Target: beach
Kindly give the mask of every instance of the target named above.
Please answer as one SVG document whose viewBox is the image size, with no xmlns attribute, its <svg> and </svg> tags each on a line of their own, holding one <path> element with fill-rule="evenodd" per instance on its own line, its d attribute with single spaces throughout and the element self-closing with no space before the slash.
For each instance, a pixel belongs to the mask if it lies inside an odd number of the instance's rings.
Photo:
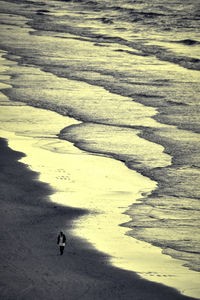
<svg viewBox="0 0 200 300">
<path fill-rule="evenodd" d="M 199 87 L 200 51 L 198 6 L 195 0 L 190 2 L 175 0 L 160 4 L 156 1 L 103 0 L 83 1 L 16 0 L 7 2 L 0 0 L 0 125 L 2 228 L 1 251 L 2 269 L 0 296 L 4 299 L 122 299 L 200 299 L 200 205 L 200 158 Z M 64 256 L 60 257 L 56 241 L 60 229 L 66 233 L 67 241 Z"/>
<path fill-rule="evenodd" d="M 75 220 L 87 214 L 86 210 L 58 205 L 50 200 L 51 195 L 55 192 L 49 185 L 38 180 L 39 174 L 33 171 L 25 164 L 18 161 L 25 154 L 14 151 L 7 147 L 7 142 L 1 139 L 1 230 L 1 259 L 2 263 L 1 274 L 1 298 L 6 299 L 62 299 L 150 299 L 193 299 L 182 295 L 171 288 L 145 280 L 135 274 L 113 266 L 109 263 L 110 257 L 104 253 L 99 252 L 89 243 L 85 240 L 72 234 Z M 62 227 L 67 237 L 67 243 L 64 255 L 60 257 L 56 242 L 57 235 Z"/>
<path fill-rule="evenodd" d="M 28 296 L 39 299 L 45 299 L 46 288 L 43 283 L 48 282 L 48 291 L 55 288 L 52 284 L 56 276 L 53 265 L 49 275 L 48 258 L 42 263 L 46 265 L 46 273 L 35 272 L 30 276 L 45 277 L 39 288 L 34 285 L 31 279 L 24 285 L 24 271 L 30 263 L 29 277 L 32 271 L 32 263 L 40 270 L 41 264 L 41 250 L 45 256 L 56 259 L 55 263 L 57 267 L 58 251 L 56 247 L 56 236 L 61 229 L 67 234 L 66 259 L 62 281 L 68 282 L 68 276 L 72 277 L 72 291 L 78 279 L 73 279 L 73 275 L 66 275 L 68 268 L 68 260 L 78 264 L 78 270 L 83 268 L 83 278 L 88 276 L 87 271 L 89 263 L 90 251 L 94 252 L 95 260 L 100 256 L 100 265 L 104 261 L 105 267 L 118 270 L 125 274 L 132 274 L 125 270 L 137 272 L 136 278 L 138 282 L 142 281 L 147 282 L 142 277 L 152 282 L 158 282 L 175 288 L 188 296 L 198 297 L 198 273 L 183 267 L 181 261 L 176 260 L 162 254 L 159 248 L 135 240 L 127 235 L 128 231 L 126 227 L 120 227 L 122 223 L 128 222 L 130 218 L 124 213 L 133 202 L 147 195 L 155 187 L 155 183 L 141 175 L 130 170 L 121 162 L 104 157 L 88 154 L 78 149 L 68 142 L 60 140 L 54 133 L 65 125 L 71 126 L 78 121 L 54 113 L 9 101 L 4 98 L 4 104 L 1 108 L 1 137 L 7 138 L 10 148 L 24 152 L 18 166 L 11 171 L 7 171 L 13 178 L 20 178 L 11 191 L 11 202 L 15 200 L 11 207 L 5 210 L 10 212 L 8 219 L 4 222 L 8 227 L 11 240 L 14 235 L 14 241 L 19 240 L 17 246 L 11 247 L 15 253 L 8 254 L 4 272 L 8 269 L 8 274 L 4 282 L 5 297 L 9 290 L 14 292 L 19 299 L 24 299 Z M 106 295 L 104 290 L 91 295 L 86 292 L 85 299 L 128 299 L 133 297 L 133 287 L 107 289 L 111 296 Z M 11 282 L 23 281 L 21 291 L 9 285 L 9 272 L 15 268 L 15 277 Z M 30 174 L 30 184 L 25 182 L 26 175 L 20 176 L 14 173 L 21 167 L 25 173 Z M 105 274 L 101 270 L 97 271 L 98 267 L 93 265 L 97 278 L 101 281 Z M 20 158 L 20 152 L 16 153 L 10 150 L 13 155 L 12 161 Z M 10 219 L 15 220 L 13 226 L 13 234 L 11 228 Z M 7 198 L 6 194 L 9 188 L 5 187 L 4 203 Z M 25 266 L 20 266 L 26 254 Z M 68 299 L 76 299 L 72 292 Z M 174 300 L 182 296 L 175 293 Z M 29 261 L 29 256 L 33 256 L 34 262 Z M 41 288 L 45 296 L 39 296 Z M 24 200 L 21 208 L 21 193 Z M 87 291 L 88 282 L 86 281 L 84 287 Z M 157 285 L 156 289 L 162 290 L 161 286 Z M 42 237 L 36 237 L 41 232 L 43 233 Z M 33 244 L 28 245 L 30 237 Z M 11 256 L 16 262 L 11 263 Z M 19 210 L 19 218 L 15 212 Z M 82 257 L 76 261 L 77 255 Z M 88 283 L 96 286 L 96 282 Z M 121 178 L 126 178 L 125 184 Z M 61 294 L 60 299 L 66 299 Z M 4 250 L 9 253 L 7 246 Z M 77 240 L 79 245 L 74 246 Z M 19 117 L 23 122 L 19 123 Z M 25 253 L 19 250 L 23 248 Z M 101 284 L 105 285 L 105 280 Z M 20 202 L 19 208 L 17 201 Z"/>
</svg>

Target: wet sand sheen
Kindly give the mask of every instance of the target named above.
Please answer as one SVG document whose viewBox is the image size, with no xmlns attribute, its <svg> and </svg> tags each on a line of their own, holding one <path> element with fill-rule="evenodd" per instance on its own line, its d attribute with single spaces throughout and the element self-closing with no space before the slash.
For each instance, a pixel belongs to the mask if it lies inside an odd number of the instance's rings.
<svg viewBox="0 0 200 300">
<path fill-rule="evenodd" d="M 135 271 L 145 278 L 153 281 L 160 282 L 178 289 L 184 294 L 198 297 L 199 292 L 198 288 L 199 274 L 181 266 L 181 262 L 162 255 L 160 249 L 126 236 L 127 229 L 119 225 L 128 221 L 129 217 L 124 213 L 133 202 L 140 198 L 142 193 L 148 193 L 156 187 L 156 183 L 136 172 L 130 170 L 122 163 L 106 157 L 91 155 L 78 149 L 68 142 L 57 139 L 56 135 L 63 127 L 78 123 L 76 120 L 47 111 L 26 106 L 16 107 L 7 106 L 3 114 L 5 122 L 2 122 L 1 136 L 8 139 L 10 148 L 24 152 L 28 156 L 21 160 L 35 171 L 40 172 L 40 180 L 49 183 L 57 192 L 51 196 L 51 200 L 63 205 L 87 209 L 90 213 L 74 222 L 73 234 L 88 240 L 99 250 L 111 256 L 111 261 L 114 265 L 124 269 Z M 15 128 L 16 134 L 12 132 L 11 128 Z M 18 123 L 19 117 L 24 122 Z"/>
<path fill-rule="evenodd" d="M 0 162 L 1 166 L 0 175 L 3 179 L 1 186 L 1 238 L 3 245 L 0 249 L 0 256 L 2 260 L 1 293 L 2 299 L 17 299 L 24 300 L 47 299 L 51 300 L 58 299 L 63 300 L 67 298 L 73 300 L 80 298 L 84 300 L 92 299 L 99 300 L 105 299 L 122 300 L 142 299 L 147 300 L 151 299 L 158 300 L 175 300 L 192 299 L 179 294 L 176 290 L 140 278 L 137 274 L 117 268 L 108 264 L 108 258 L 105 254 L 100 253 L 87 242 L 71 235 L 72 221 L 85 213 L 83 210 L 57 205 L 47 200 L 52 191 L 50 186 L 37 180 L 38 174 L 30 170 L 22 163 L 17 161 L 24 156 L 23 153 L 16 152 L 7 147 L 7 143 L 4 139 L 0 139 Z M 66 227 L 68 246 L 63 257 L 58 256 L 54 238 L 60 229 Z"/>
</svg>

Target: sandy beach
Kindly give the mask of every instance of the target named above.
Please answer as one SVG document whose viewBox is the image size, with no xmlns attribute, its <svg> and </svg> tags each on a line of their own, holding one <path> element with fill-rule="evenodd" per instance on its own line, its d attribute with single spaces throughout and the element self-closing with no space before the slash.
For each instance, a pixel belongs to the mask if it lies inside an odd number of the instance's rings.
<svg viewBox="0 0 200 300">
<path fill-rule="evenodd" d="M 2 270 L 2 287 L 1 292 L 4 299 L 46 299 L 48 294 L 48 299 L 79 299 L 148 299 L 150 294 L 152 299 L 188 299 L 171 288 L 158 284 L 161 283 L 173 287 L 188 295 L 198 297 L 198 280 L 197 273 L 182 267 L 182 263 L 162 254 L 160 249 L 143 242 L 138 241 L 126 235 L 127 228 L 119 226 L 130 219 L 124 213 L 133 200 L 141 197 L 142 193 L 148 193 L 155 187 L 155 183 L 139 174 L 130 170 L 122 163 L 109 158 L 88 154 L 76 148 L 70 143 L 57 139 L 55 134 L 60 126 L 73 124 L 78 122 L 55 113 L 4 100 L 4 104 L 1 108 L 1 136 L 8 139 L 10 148 L 26 153 L 15 152 L 7 147 L 5 140 L 1 140 L 2 180 L 2 220 L 3 224 L 1 253 L 4 264 Z M 64 257 L 59 257 L 56 242 L 56 237 L 61 228 L 67 234 L 67 245 Z M 52 119 L 52 124 L 48 125 L 48 119 Z M 124 177 L 125 183 L 119 181 Z M 22 123 L 18 122 L 20 116 Z"/>
<path fill-rule="evenodd" d="M 44 1 L 0 1 L 0 162 L 0 199 L 1 203 L 0 250 L 0 299 L 5 300 L 74 300 L 78 299 L 93 300 L 173 300 L 200 299 L 200 225 L 199 204 L 200 194 L 199 181 L 200 175 L 199 72 L 200 66 L 198 5 L 195 0 L 191 0 L 189 4 L 181 0 L 159 3 L 153 0 L 147 2 L 142 0 Z M 56 236 L 62 230 L 66 235 L 66 245 L 64 255 L 60 256 Z"/>
<path fill-rule="evenodd" d="M 84 214 L 83 210 L 60 206 L 48 201 L 53 191 L 48 185 L 37 180 L 38 174 L 30 170 L 23 164 L 17 161 L 24 155 L 9 149 L 5 140 L 1 139 L 0 157 L 1 169 L 1 250 L 0 254 L 2 263 L 1 274 L 1 298 L 6 300 L 19 299 L 113 299 L 189 299 L 170 288 L 144 280 L 132 272 L 123 271 L 108 264 L 108 257 L 94 249 L 90 244 L 70 234 L 72 221 Z M 64 256 L 59 257 L 55 238 L 60 228 L 64 228 L 67 235 L 67 244 Z"/>
</svg>

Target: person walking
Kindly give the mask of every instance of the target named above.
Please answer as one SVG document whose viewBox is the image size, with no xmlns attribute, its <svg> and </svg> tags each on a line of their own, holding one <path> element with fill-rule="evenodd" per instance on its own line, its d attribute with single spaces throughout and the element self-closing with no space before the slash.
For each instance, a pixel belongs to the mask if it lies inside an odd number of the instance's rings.
<svg viewBox="0 0 200 300">
<path fill-rule="evenodd" d="M 58 236 L 57 239 L 57 244 L 59 245 L 60 251 L 60 255 L 63 255 L 66 241 L 66 237 L 64 233 L 61 231 Z"/>
</svg>

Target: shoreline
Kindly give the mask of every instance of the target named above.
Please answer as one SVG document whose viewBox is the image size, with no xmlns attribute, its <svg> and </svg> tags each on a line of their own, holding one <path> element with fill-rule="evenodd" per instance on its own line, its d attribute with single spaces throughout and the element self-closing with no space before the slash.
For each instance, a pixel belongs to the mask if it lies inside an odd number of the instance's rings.
<svg viewBox="0 0 200 300">
<path fill-rule="evenodd" d="M 89 238 L 88 233 L 89 227 L 87 226 L 91 225 L 90 228 L 93 228 L 94 222 L 88 224 L 88 220 L 94 217 L 98 219 L 102 215 L 97 212 L 93 211 L 92 205 L 90 208 L 90 204 L 88 201 L 89 207 L 85 207 L 84 202 L 82 208 L 79 202 L 75 205 L 74 201 L 67 203 L 69 204 L 63 203 L 59 200 L 63 198 L 63 193 L 62 189 L 63 185 L 70 181 L 71 176 L 73 178 L 74 174 L 69 172 L 66 174 L 62 173 L 63 171 L 61 168 L 57 167 L 61 173 L 55 173 L 53 170 L 53 176 L 57 176 L 60 181 L 60 186 L 61 190 L 60 194 L 58 191 L 50 196 L 50 199 L 55 201 L 53 206 L 57 205 L 55 202 L 59 202 L 59 204 L 64 205 L 71 206 L 76 206 L 80 214 L 78 219 L 74 220 L 70 228 L 70 232 L 73 236 L 72 240 L 76 239 L 81 240 L 82 244 L 87 245 L 85 249 L 93 249 L 95 252 L 102 251 L 101 254 L 105 260 L 107 266 L 108 260 L 108 255 L 102 252 L 106 253 L 105 245 L 102 244 L 100 239 L 100 244 L 95 245 L 94 241 L 98 242 L 97 236 L 95 236 L 95 240 L 91 240 L 92 246 L 85 240 Z M 32 162 L 38 164 L 37 159 L 41 154 L 43 150 L 48 152 L 54 155 L 55 149 L 62 163 L 61 155 L 66 155 L 65 151 L 62 147 L 62 143 L 67 144 L 67 142 L 59 141 L 57 138 L 55 142 L 55 139 L 51 135 L 44 138 L 44 136 L 38 137 L 36 134 L 38 129 L 35 122 L 34 129 L 37 128 L 35 134 L 34 132 L 30 135 L 30 128 L 27 128 L 28 132 L 24 135 L 19 136 L 19 130 L 14 126 L 15 130 L 18 131 L 18 135 L 12 134 L 10 132 L 10 137 L 12 141 L 12 149 L 17 143 L 17 147 L 21 150 L 24 147 L 25 143 L 24 144 L 25 139 L 29 140 L 28 144 L 30 144 L 27 148 L 30 152 L 29 146 L 31 145 L 31 156 L 26 157 L 21 160 L 31 168 Z M 143 247 L 144 243 L 127 236 L 125 234 L 128 230 L 128 228 L 122 227 L 119 225 L 124 222 L 124 218 L 123 221 L 118 220 L 118 226 L 117 231 L 122 232 L 126 241 L 133 243 L 135 242 L 135 247 L 138 247 L 137 251 L 134 250 L 134 254 L 129 259 L 129 263 L 135 256 L 135 262 L 133 260 L 131 267 L 131 271 L 137 271 L 137 273 L 141 275 L 141 277 L 145 277 L 150 280 L 152 279 L 149 284 L 153 284 L 153 281 L 160 281 L 160 282 L 168 280 L 170 276 L 165 274 L 167 270 L 164 270 L 164 274 L 162 276 L 153 272 L 145 270 L 146 265 L 142 266 L 142 272 L 138 271 L 135 264 L 138 259 L 138 265 L 140 269 L 141 267 L 141 258 L 150 253 L 150 258 L 153 253 L 153 259 L 158 261 L 158 265 L 166 260 L 166 267 L 168 266 L 168 262 L 172 260 L 165 255 L 161 254 L 161 249 L 155 251 L 156 247 L 154 247 L 147 243 L 147 248 Z M 106 160 L 105 161 L 105 167 L 109 160 L 112 165 L 112 167 L 116 164 L 121 164 L 126 172 L 131 172 L 132 175 L 134 172 L 130 170 L 123 164 L 112 159 L 103 157 L 99 157 L 95 158 L 95 156 L 90 154 L 81 153 L 81 164 L 84 160 L 86 158 L 85 166 L 87 167 L 88 163 L 87 156 L 97 162 L 100 158 L 101 162 L 100 163 L 102 168 L 102 161 Z M 68 118 L 63 117 L 56 114 L 57 113 L 50 112 L 43 110 L 34 108 L 27 106 L 23 106 L 25 107 L 12 108 L 15 114 L 17 109 L 20 111 L 21 109 L 28 110 L 29 117 L 32 111 L 41 118 L 41 113 L 44 113 L 46 115 L 54 115 L 67 120 Z M 115 268 L 113 264 L 119 267 L 122 267 L 121 271 L 125 273 L 129 271 L 123 271 L 122 269 L 128 269 L 129 265 L 123 260 L 113 257 L 109 257 L 109 260 L 112 264 L 109 263 L 108 267 Z M 41 166 L 40 162 L 38 166 L 41 172 L 39 180 L 43 182 L 49 183 L 48 179 L 50 175 L 49 171 L 47 170 L 45 166 Z M 69 142 L 70 147 L 67 151 L 72 154 L 75 150 L 74 156 L 75 154 L 77 160 L 80 155 L 81 151 L 73 146 Z M 90 210 L 90 214 L 84 215 L 81 218 L 81 211 L 85 211 Z M 35 160 L 31 157 L 37 147 L 39 147 L 39 152 L 35 152 Z M 105 227 L 101 226 L 104 230 L 109 229 L 109 223 L 105 223 Z M 44 163 L 41 163 L 45 165 L 43 159 L 45 158 L 46 154 L 42 156 L 41 155 L 40 160 Z M 187 285 L 183 287 L 187 290 L 181 292 L 188 293 L 188 287 Z M 108 247 L 108 252 L 112 255 L 109 251 L 116 248 L 116 246 L 112 246 L 110 250 Z M 100 218 L 96 229 L 98 229 L 98 224 L 102 222 L 102 219 Z M 121 207 L 122 211 L 125 211 L 127 207 Z M 87 221 L 84 224 L 82 218 L 86 218 Z M 142 259 L 148 263 L 148 256 L 144 259 Z M 121 216 L 127 218 L 129 217 L 121 212 L 123 215 Z M 27 154 L 27 151 L 25 151 L 26 147 L 22 151 Z M 70 164 L 66 167 L 69 171 Z M 34 165 L 33 170 L 37 171 Z M 94 250 L 93 247 L 97 248 L 99 250 Z M 127 257 L 129 257 L 130 253 L 127 253 Z M 189 293 L 194 293 L 194 291 L 189 291 Z M 98 168 L 97 164 L 95 169 L 99 169 Z M 71 208 L 72 211 L 77 209 Z M 118 239 L 117 235 L 114 240 Z M 172 281 L 176 281 L 173 278 L 172 276 Z M 44 129 L 48 132 L 48 128 Z M 21 137 L 21 145 L 19 141 Z M 102 216 L 104 220 L 105 219 L 103 214 Z M 7 137 L 9 137 L 7 131 Z M 50 159 L 51 162 L 54 159 Z M 138 193 L 138 199 L 140 196 Z M 125 263 L 126 263 L 126 267 L 124 267 Z M 15 119 L 18 120 L 17 116 Z M 142 175 L 137 174 L 141 177 Z M 78 232 L 78 238 L 77 235 L 77 230 Z M 25 123 L 23 123 L 24 128 Z M 72 158 L 69 158 L 69 162 L 70 160 Z M 32 158 L 34 160 L 31 162 Z M 75 226 L 77 228 L 74 230 Z M 83 231 L 85 227 L 85 232 Z M 143 280 L 141 278 L 138 280 Z M 33 117 L 32 115 L 33 120 L 35 120 Z M 51 166 L 48 167 L 51 169 Z M 96 203 L 93 204 L 96 206 Z M 94 234 L 92 233 L 91 237 Z M 155 264 L 153 263 L 152 267 Z M 145 276 L 145 271 L 146 271 L 146 275 Z M 191 279 L 192 284 L 194 284 L 192 281 Z M 32 137 L 28 137 L 29 135 Z M 64 152 L 65 154 L 63 154 L 63 150 Z M 144 282 L 146 282 L 145 278 Z M 65 209 L 64 207 L 61 208 Z M 81 208 L 84 210 L 79 209 Z M 60 124 L 60 122 L 57 123 Z M 73 195 L 73 190 L 72 193 Z M 94 232 L 95 234 L 95 229 Z M 161 257 L 161 262 L 160 260 Z M 188 277 L 187 280 L 188 282 Z M 175 286 L 176 288 L 176 283 Z M 116 299 L 118 298 L 113 298 Z"/>
<path fill-rule="evenodd" d="M 190 291 L 190 283 L 188 287 L 188 278 L 184 273 L 187 269 L 182 267 L 184 279 L 184 284 L 180 281 L 177 285 L 177 274 L 171 274 L 167 264 L 172 262 L 171 258 L 161 253 L 161 249 L 128 236 L 128 230 L 130 229 L 119 224 L 125 224 L 130 218 L 126 213 L 128 206 L 132 204 L 134 200 L 141 198 L 144 193 L 144 185 L 147 184 L 147 192 L 151 191 L 154 187 L 149 179 L 134 171 L 127 168 L 123 163 L 104 156 L 93 155 L 78 149 L 70 143 L 66 141 L 59 140 L 57 136 L 60 130 L 74 124 L 81 123 L 72 118 L 62 116 L 54 112 L 38 108 L 35 108 L 21 102 L 10 102 L 7 97 L 3 94 L 2 103 L 2 121 L 5 126 L 1 132 L 3 136 L 11 142 L 12 148 L 21 151 L 27 155 L 22 160 L 28 167 L 39 174 L 39 182 L 46 182 L 56 193 L 51 194 L 49 199 L 54 201 L 54 208 L 61 204 L 63 209 L 67 207 L 70 209 L 70 214 L 76 216 L 76 208 L 71 207 L 77 207 L 79 218 L 73 218 L 73 224 L 70 224 L 70 234 L 73 241 L 77 239 L 84 244 L 86 251 L 89 249 L 101 255 L 108 268 L 113 268 L 126 273 L 125 269 L 135 272 L 141 276 L 135 275 L 140 281 L 142 277 L 147 279 L 150 285 L 155 282 L 175 287 L 185 294 L 195 295 L 199 292 Z M 92 167 L 88 180 L 94 183 L 93 189 L 97 191 L 102 189 L 105 184 L 108 188 L 112 182 L 103 179 L 103 177 L 113 177 L 113 173 L 106 175 L 98 174 L 99 170 L 106 168 L 110 165 L 110 170 L 116 174 L 120 173 L 122 177 L 128 179 L 128 185 L 121 186 L 120 180 L 114 184 L 120 190 L 112 194 L 108 189 L 103 190 L 103 194 L 99 194 L 100 199 L 109 194 L 114 201 L 118 195 L 119 209 L 118 216 L 112 214 L 112 210 L 115 210 L 116 204 L 111 207 L 110 211 L 115 228 L 114 232 L 109 232 L 115 239 L 121 241 L 122 236 L 125 243 L 121 245 L 103 244 L 101 238 L 99 244 L 99 238 L 109 231 L 110 225 L 110 220 L 105 218 L 102 212 L 105 208 L 103 202 L 103 207 L 97 206 L 97 202 L 93 201 L 87 201 L 91 188 L 91 183 L 88 191 L 85 193 L 86 197 L 82 203 L 78 200 L 82 199 L 82 190 L 78 191 L 79 195 L 73 198 L 73 194 L 79 190 L 79 185 L 76 185 L 74 190 L 67 189 L 63 191 L 63 186 L 67 184 L 72 184 L 73 180 L 86 179 L 84 174 L 88 173 L 88 161 Z M 71 158 L 74 157 L 78 161 L 77 170 L 70 168 L 72 164 Z M 128 251 L 122 260 L 124 249 L 130 249 L 130 241 L 135 252 Z M 99 185 L 95 186 L 94 175 L 100 175 Z M 69 154 L 68 163 L 63 167 L 64 155 Z M 134 190 L 132 186 L 137 180 L 142 182 Z M 62 199 L 71 197 L 73 201 L 63 202 Z M 94 228 L 94 221 L 90 220 L 95 217 L 98 222 Z M 190 282 L 196 287 L 195 280 L 192 278 Z M 55 160 L 54 164 L 58 163 L 58 166 L 51 166 L 51 162 Z M 90 230 L 90 238 L 88 235 L 88 224 L 92 230 Z M 175 268 L 180 266 L 182 262 L 178 261 Z M 81 175 L 76 175 L 80 173 L 80 166 L 83 167 Z M 129 201 L 123 204 L 123 197 Z M 48 160 L 49 152 L 53 156 Z M 152 260 L 153 264 L 149 265 L 149 260 Z M 165 267 L 161 270 L 163 262 Z M 107 238 L 109 242 L 113 238 Z M 81 182 L 83 188 L 85 183 Z M 100 235 L 95 234 L 100 231 Z M 151 270 L 153 266 L 156 270 Z M 170 279 L 172 284 L 168 283 Z M 46 158 L 46 166 L 44 163 Z M 94 170 L 98 173 L 94 174 Z M 113 299 L 117 299 L 115 295 Z M 56 184 L 54 187 L 54 180 Z M 153 263 L 156 261 L 157 265 Z M 131 268 L 129 264 L 131 261 Z"/>
<path fill-rule="evenodd" d="M 119 42 L 116 50 L 115 39 L 109 38 L 111 48 L 102 52 L 91 47 L 86 38 L 78 42 L 78 36 L 90 37 L 89 42 L 101 41 L 101 35 L 96 37 L 80 30 L 75 39 L 64 31 L 46 2 L 47 15 L 40 12 L 40 6 L 33 2 L 28 13 L 23 3 L 9 5 L 5 4 L 5 15 L 2 22 L 2 40 L 3 70 L 11 69 L 3 74 L 3 82 L 10 82 L 12 86 L 2 83 L 1 104 L 7 106 L 9 114 L 2 112 L 3 125 L 0 134 L 9 141 L 10 148 L 22 152 L 17 154 L 3 145 L 2 178 L 2 189 L 5 195 L 2 199 L 3 215 L 2 249 L 1 256 L 4 263 L 2 269 L 1 296 L 6 299 L 65 299 L 69 296 L 70 300 L 79 298 L 88 299 L 147 299 L 147 296 L 154 299 L 189 299 L 167 287 L 172 286 L 183 294 L 199 297 L 199 273 L 182 266 L 184 262 L 161 253 L 171 253 L 165 241 L 159 248 L 151 245 L 156 244 L 156 237 L 160 238 L 158 225 L 150 238 L 143 239 L 151 243 L 142 242 L 144 232 L 136 229 L 145 220 L 136 208 L 145 194 L 154 190 L 153 178 L 159 185 L 162 173 L 154 177 L 150 174 L 144 172 L 152 181 L 126 168 L 124 164 L 109 158 L 109 155 L 93 154 L 79 150 L 69 143 L 61 141 L 57 138 L 59 130 L 77 121 L 66 117 L 67 124 L 57 122 L 56 114 L 49 113 L 47 109 L 56 110 L 61 114 L 73 116 L 79 120 L 104 121 L 116 110 L 111 122 L 127 125 L 127 118 L 132 125 L 147 125 L 147 132 L 140 133 L 141 138 L 148 141 L 148 125 L 159 125 L 158 136 L 151 136 L 154 147 L 157 140 L 162 140 L 162 123 L 176 124 L 176 110 L 171 109 L 171 117 L 165 115 L 165 105 L 162 111 L 162 93 L 170 88 L 169 99 L 165 102 L 167 110 L 175 105 L 184 104 L 188 97 L 173 97 L 179 94 L 179 84 L 172 91 L 170 87 L 184 76 L 184 84 L 192 91 L 197 78 L 193 75 L 194 85 L 188 73 L 179 72 L 181 67 L 176 64 L 177 73 L 166 63 L 155 58 L 133 57 L 133 64 L 140 66 L 132 75 L 132 62 L 127 64 L 127 57 L 121 54 L 128 50 Z M 62 264 L 56 252 L 55 239 L 57 232 L 66 228 L 68 244 Z M 150 163 L 167 154 L 164 140 L 164 151 L 157 152 L 157 145 L 150 155 Z M 98 72 L 104 57 L 111 61 L 113 68 L 105 68 L 105 72 Z M 152 212 L 150 203 L 150 219 L 163 221 L 161 212 Z M 61 12 L 60 20 L 64 27 L 68 23 L 62 16 L 63 5 L 55 6 L 55 12 Z M 85 57 L 89 54 L 92 69 L 94 73 L 90 72 Z M 78 71 L 68 61 L 80 61 Z M 27 105 L 46 107 L 47 111 L 34 109 Z M 116 72 L 126 78 L 122 82 L 115 77 Z M 10 109 L 6 95 L 14 101 L 9 103 L 17 108 Z M 77 91 L 85 91 L 82 99 L 77 96 Z M 145 217 L 147 200 L 141 207 Z M 144 159 L 150 151 L 146 143 L 148 151 L 139 157 Z M 111 51 L 120 50 L 115 59 Z M 156 84 L 164 84 L 159 94 L 158 88 Z M 166 161 L 174 159 L 172 151 Z M 130 237 L 132 228 L 137 239 Z M 52 123 L 53 130 L 49 130 L 47 123 Z M 85 144 L 84 134 L 78 133 Z M 89 136 L 89 140 L 95 145 L 96 141 Z M 133 168 L 138 169 L 141 159 Z M 167 223 L 166 232 L 171 235 L 169 228 Z M 160 67 L 165 69 L 160 77 Z M 147 80 L 151 73 L 153 82 Z M 55 30 L 56 34 L 52 33 L 46 29 Z M 173 139 L 171 129 L 168 136 Z M 138 140 L 139 149 L 143 142 Z M 43 84 L 38 90 L 38 82 Z M 173 149 L 178 145 L 181 149 L 180 140 Z M 176 142 L 176 129 L 173 135 Z M 131 222 L 131 209 L 134 211 Z M 78 55 L 71 55 L 70 50 Z M 134 136 L 133 145 L 137 141 Z M 132 187 L 138 181 L 137 187 Z M 175 220 L 180 219 L 175 214 Z M 187 236 L 182 239 L 187 242 Z M 114 76 L 109 78 L 108 73 Z M 24 106 L 23 101 L 29 104 Z M 119 135 L 120 144 L 123 144 Z M 168 178 L 166 173 L 163 179 Z M 61 105 L 67 101 L 67 105 Z"/>
<path fill-rule="evenodd" d="M 12 299 L 47 299 L 67 299 L 76 299 L 80 297 L 83 299 L 131 299 L 135 298 L 152 299 L 191 299 L 191 298 L 183 296 L 171 288 L 139 278 L 139 276 L 131 272 L 121 270 L 112 266 L 107 264 L 107 255 L 100 253 L 92 247 L 86 242 L 76 237 L 72 237 L 70 233 L 72 219 L 79 217 L 83 214 L 82 210 L 65 207 L 49 202 L 49 197 L 52 191 L 47 184 L 38 181 L 38 174 L 30 170 L 22 163 L 18 161 L 22 154 L 9 149 L 5 140 L 1 139 L 1 173 L 4 185 L 4 192 L 1 198 L 1 216 L 4 224 L 1 235 L 3 244 L 1 248 L 1 258 L 3 262 L 2 269 L 1 284 L 2 288 L 0 293 L 5 300 Z M 60 257 L 56 248 L 56 234 L 64 225 L 66 229 L 68 245 L 66 247 L 64 257 Z M 17 191 L 17 197 L 13 197 Z M 29 193 L 34 190 L 34 194 Z"/>
</svg>

